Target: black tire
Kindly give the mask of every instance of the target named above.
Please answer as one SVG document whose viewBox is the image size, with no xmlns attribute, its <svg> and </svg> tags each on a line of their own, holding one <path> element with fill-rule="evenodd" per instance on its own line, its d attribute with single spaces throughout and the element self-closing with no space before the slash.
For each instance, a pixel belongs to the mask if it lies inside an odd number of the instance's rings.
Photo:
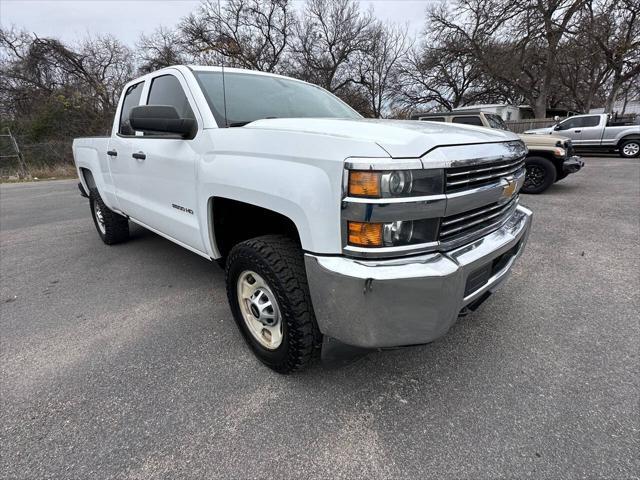
<svg viewBox="0 0 640 480">
<path fill-rule="evenodd" d="M 322 340 L 315 318 L 308 287 L 302 249 L 288 237 L 277 235 L 268 235 L 255 238 L 238 244 L 231 250 L 226 263 L 226 279 L 228 300 L 235 320 L 246 341 L 256 356 L 267 366 L 277 372 L 285 374 L 305 368 L 318 356 Z M 239 304 L 238 291 L 238 281 L 248 270 L 262 277 L 275 297 L 281 317 L 282 333 L 282 342 L 274 349 L 267 349 L 256 339 L 245 321 Z"/>
<path fill-rule="evenodd" d="M 554 164 L 549 160 L 543 157 L 534 156 L 530 157 L 527 157 L 525 162 L 526 170 L 526 175 L 524 184 L 521 190 L 523 193 L 532 194 L 539 194 L 547 190 L 556 180 L 557 171 Z"/>
<path fill-rule="evenodd" d="M 96 187 L 91 189 L 89 198 L 92 217 L 97 231 L 104 244 L 111 245 L 129 240 L 129 224 L 128 219 L 108 208 L 104 203 Z M 100 212 L 103 223 L 102 229 L 98 219 L 99 216 L 96 211 Z"/>
<path fill-rule="evenodd" d="M 640 156 L 640 139 L 632 139 L 621 142 L 619 146 L 619 153 L 621 157 L 626 158 L 636 158 Z"/>
</svg>

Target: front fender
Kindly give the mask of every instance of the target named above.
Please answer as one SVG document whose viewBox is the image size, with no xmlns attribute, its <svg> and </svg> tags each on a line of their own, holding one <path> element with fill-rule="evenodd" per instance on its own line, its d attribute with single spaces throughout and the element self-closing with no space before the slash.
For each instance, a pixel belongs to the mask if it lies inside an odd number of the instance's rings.
<svg viewBox="0 0 640 480">
<path fill-rule="evenodd" d="M 340 203 L 342 192 L 342 164 L 337 162 L 323 162 L 320 166 L 298 161 L 258 157 L 219 154 L 203 160 L 200 165 L 199 200 L 199 215 L 209 215 L 209 198 L 220 197 L 239 201 L 261 207 L 278 213 L 292 220 L 298 231 L 303 249 L 310 252 L 325 253 L 340 253 L 342 248 L 340 233 Z M 217 257 L 219 253 L 212 238 L 204 239 L 206 244 L 210 244 L 212 256 Z M 201 225 L 208 225 L 210 218 L 200 218 Z M 250 218 L 242 220 L 250 222 Z"/>
</svg>

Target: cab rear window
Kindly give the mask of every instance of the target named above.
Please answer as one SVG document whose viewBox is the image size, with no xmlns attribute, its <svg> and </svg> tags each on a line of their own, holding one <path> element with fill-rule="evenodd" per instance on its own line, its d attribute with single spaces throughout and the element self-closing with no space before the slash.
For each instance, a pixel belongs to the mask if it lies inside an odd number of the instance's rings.
<svg viewBox="0 0 640 480">
<path fill-rule="evenodd" d="M 453 117 L 452 122 L 455 123 L 466 124 L 470 125 L 483 126 L 482 122 L 480 118 L 476 116 L 455 116 L 457 117 Z"/>
</svg>

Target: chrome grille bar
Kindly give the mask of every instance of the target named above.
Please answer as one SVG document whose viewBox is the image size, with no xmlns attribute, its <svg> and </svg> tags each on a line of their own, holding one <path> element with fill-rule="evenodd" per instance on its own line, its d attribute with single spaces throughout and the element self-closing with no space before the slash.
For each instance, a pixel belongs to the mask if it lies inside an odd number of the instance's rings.
<svg viewBox="0 0 640 480">
<path fill-rule="evenodd" d="M 446 189 L 447 193 L 494 183 L 498 178 L 510 175 L 515 174 L 524 168 L 524 157 L 513 161 L 503 161 L 482 165 L 481 168 L 475 167 L 463 167 L 451 168 L 446 171 Z"/>
<path fill-rule="evenodd" d="M 442 218 L 440 233 L 439 235 L 441 240 L 448 241 L 451 235 L 462 233 L 467 230 L 473 227 L 480 228 L 488 226 L 494 223 L 498 223 L 511 214 L 513 210 L 516 206 L 518 197 L 516 196 L 507 203 L 503 204 L 496 203 L 479 209 L 448 217 Z"/>
<path fill-rule="evenodd" d="M 465 175 L 482 172 L 492 170 L 498 168 L 506 168 L 518 165 L 521 166 L 523 159 L 517 159 L 517 160 L 507 164 L 498 166 L 494 164 L 490 166 L 484 168 L 480 168 L 468 170 L 452 173 L 447 173 L 447 178 L 457 176 Z"/>
<path fill-rule="evenodd" d="M 517 167 L 504 171 L 500 171 L 496 173 L 493 173 L 489 175 L 479 176 L 464 180 L 451 182 L 447 181 L 447 186 L 453 186 L 481 181 L 504 176 L 509 175 L 516 172 L 522 168 L 522 166 L 517 166 Z"/>
</svg>

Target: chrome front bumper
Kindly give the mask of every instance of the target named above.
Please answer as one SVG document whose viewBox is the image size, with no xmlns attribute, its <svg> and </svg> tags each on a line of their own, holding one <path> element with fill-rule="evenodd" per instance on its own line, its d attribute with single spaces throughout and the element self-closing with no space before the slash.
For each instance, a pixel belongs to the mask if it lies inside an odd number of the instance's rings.
<svg viewBox="0 0 640 480">
<path fill-rule="evenodd" d="M 456 320 L 461 310 L 497 288 L 506 278 L 517 257 L 521 255 L 530 231 L 532 212 L 524 207 L 518 206 L 512 217 L 499 229 L 469 244 L 445 253 L 435 253 L 414 257 L 389 260 L 362 260 L 306 254 L 305 261 L 309 285 L 316 317 L 321 332 L 346 344 L 366 348 L 389 347 L 427 343 L 445 334 Z"/>
</svg>

